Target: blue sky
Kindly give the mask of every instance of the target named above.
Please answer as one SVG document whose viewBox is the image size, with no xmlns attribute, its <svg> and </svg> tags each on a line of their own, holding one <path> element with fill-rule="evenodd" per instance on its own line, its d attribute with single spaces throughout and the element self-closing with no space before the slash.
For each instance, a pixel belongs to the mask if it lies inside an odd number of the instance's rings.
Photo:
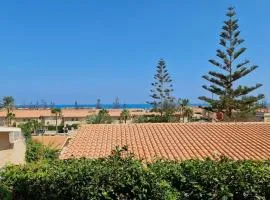
<svg viewBox="0 0 270 200">
<path fill-rule="evenodd" d="M 209 58 L 215 58 L 215 52 L 218 47 L 220 31 L 224 21 L 226 8 L 231 5 L 235 6 L 239 20 L 241 35 L 246 41 L 244 45 L 249 50 L 241 57 L 250 59 L 251 63 L 260 66 L 257 70 L 243 79 L 242 83 L 254 84 L 259 82 L 265 85 L 255 93 L 260 92 L 266 94 L 267 99 L 270 100 L 270 31 L 269 18 L 270 0 L 255 1 L 237 0 L 225 0 L 221 1 L 209 0 L 200 1 L 196 0 L 147 0 L 138 0 L 134 1 L 126 0 L 105 1 L 69 0 L 46 0 L 18 1 L 1 1 L 0 10 L 0 67 L 1 71 L 0 88 L 0 96 L 13 95 L 18 104 L 43 99 L 50 102 L 73 104 L 76 99 L 80 103 L 95 103 L 97 98 L 101 99 L 103 103 L 111 103 L 117 95 L 123 103 L 143 103 L 149 99 L 149 92 L 157 61 L 161 58 L 165 59 L 172 78 L 175 91 L 173 96 L 189 98 L 194 104 L 200 102 L 197 97 L 206 93 L 200 86 L 206 82 L 200 76 L 215 68 L 208 63 Z"/>
</svg>

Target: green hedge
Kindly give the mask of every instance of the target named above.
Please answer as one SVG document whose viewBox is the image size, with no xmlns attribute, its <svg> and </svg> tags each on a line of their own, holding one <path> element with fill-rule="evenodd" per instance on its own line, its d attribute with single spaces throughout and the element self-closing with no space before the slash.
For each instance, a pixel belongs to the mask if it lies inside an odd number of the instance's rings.
<svg viewBox="0 0 270 200">
<path fill-rule="evenodd" d="M 263 162 L 255 161 L 232 161 L 223 158 L 217 161 L 209 160 L 202 161 L 198 160 L 191 160 L 180 163 L 176 162 L 166 162 L 158 161 L 150 164 L 146 164 L 129 156 L 121 157 L 120 151 L 115 151 L 113 156 L 103 159 L 89 160 L 91 159 L 81 159 L 59 160 L 47 163 L 33 163 L 23 166 L 9 166 L 4 169 L 0 175 L 4 184 L 8 186 L 12 193 L 14 199 L 104 199 L 270 199 L 270 166 L 268 161 Z"/>
<path fill-rule="evenodd" d="M 162 115 L 164 116 L 156 115 L 149 115 L 151 116 L 141 115 L 143 116 L 136 117 L 134 120 L 135 123 L 160 123 L 167 122 L 165 123 L 170 122 L 179 122 L 179 118 L 175 116 L 169 115 Z"/>
<path fill-rule="evenodd" d="M 76 124 L 68 125 L 67 123 L 66 128 L 67 126 L 68 130 L 72 130 L 72 127 L 74 129 L 78 129 L 79 125 L 80 124 Z"/>
<path fill-rule="evenodd" d="M 47 125 L 47 130 L 50 131 L 55 131 L 56 129 L 56 126 L 51 125 L 49 125 L 48 127 Z M 64 126 L 62 125 L 58 125 L 60 126 L 57 126 L 58 127 L 58 131 L 59 131 L 63 130 Z"/>
<path fill-rule="evenodd" d="M 197 160 L 190 160 L 182 163 L 172 162 L 156 162 L 150 166 L 151 170 L 160 178 L 170 183 L 172 187 L 179 192 L 181 199 L 270 199 L 270 162 L 268 161 L 263 162 L 255 161 L 232 161 L 222 157 L 220 161 L 207 160 L 203 161 Z"/>
<path fill-rule="evenodd" d="M 12 198 L 11 192 L 8 188 L 8 187 L 4 185 L 0 182 L 0 199 L 3 200 L 11 200 Z"/>
<path fill-rule="evenodd" d="M 55 149 L 49 146 L 46 146 L 31 139 L 27 141 L 26 146 L 26 151 L 25 158 L 26 162 L 36 162 L 42 160 L 54 160 L 58 158 L 59 154 L 59 150 L 57 149 Z"/>
</svg>

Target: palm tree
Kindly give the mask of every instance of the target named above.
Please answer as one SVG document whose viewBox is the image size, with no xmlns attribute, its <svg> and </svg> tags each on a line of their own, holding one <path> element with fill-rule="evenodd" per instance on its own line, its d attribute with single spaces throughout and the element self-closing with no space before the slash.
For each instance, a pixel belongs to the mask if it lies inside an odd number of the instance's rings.
<svg viewBox="0 0 270 200">
<path fill-rule="evenodd" d="M 120 118 L 124 120 L 125 124 L 126 124 L 127 119 L 131 118 L 130 117 L 130 113 L 129 110 L 125 109 L 123 109 L 120 115 Z"/>
<path fill-rule="evenodd" d="M 62 116 L 61 115 L 61 111 L 62 112 L 60 108 L 53 108 L 51 111 L 52 114 L 55 114 L 56 124 L 56 133 L 58 133 L 58 126 L 57 121 L 58 123 L 58 117 Z"/>
<path fill-rule="evenodd" d="M 4 107 L 7 111 L 8 113 L 12 111 L 15 106 L 15 102 L 13 97 L 11 96 L 7 96 L 3 97 L 2 103 L 2 107 Z"/>
<path fill-rule="evenodd" d="M 184 112 L 184 116 L 188 116 L 187 117 L 188 122 L 190 122 L 191 117 L 192 119 L 193 113 L 193 109 L 191 107 L 187 107 Z"/>
<path fill-rule="evenodd" d="M 3 97 L 3 98 L 1 106 L 2 107 L 5 109 L 6 109 L 7 113 L 6 117 L 7 121 L 7 126 L 11 126 L 11 123 L 14 118 L 15 118 L 15 114 L 12 113 L 13 109 L 15 106 L 15 102 L 13 97 L 11 96 L 7 96 Z"/>
<path fill-rule="evenodd" d="M 180 120 L 181 122 L 181 116 L 183 117 L 183 121 L 184 123 L 185 113 L 186 115 L 185 110 L 187 109 L 189 104 L 189 100 L 187 99 L 181 99 L 181 97 L 178 101 L 178 109 L 180 112 L 179 122 Z"/>
<path fill-rule="evenodd" d="M 12 124 L 12 120 L 16 119 L 15 118 L 15 114 L 11 112 L 9 112 L 9 114 L 8 112 L 6 116 L 7 122 L 7 126 L 9 126 L 9 128 Z M 15 124 L 14 126 L 16 126 Z"/>
<path fill-rule="evenodd" d="M 109 111 L 105 109 L 101 109 L 98 114 L 98 119 L 99 123 L 104 124 L 111 123 L 111 118 L 109 114 Z"/>
</svg>

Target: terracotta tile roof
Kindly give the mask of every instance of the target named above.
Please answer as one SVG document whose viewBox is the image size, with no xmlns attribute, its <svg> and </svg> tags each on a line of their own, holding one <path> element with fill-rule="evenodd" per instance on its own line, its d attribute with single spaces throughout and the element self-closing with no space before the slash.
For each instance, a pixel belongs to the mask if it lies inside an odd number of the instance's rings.
<svg viewBox="0 0 270 200">
<path fill-rule="evenodd" d="M 130 113 L 131 116 L 135 116 L 148 115 L 158 114 L 159 113 L 148 112 L 142 109 L 128 109 Z M 120 117 L 120 115 L 122 111 L 122 109 L 108 109 L 109 115 L 112 117 Z M 96 110 L 95 114 L 98 114 L 99 110 Z"/>
<path fill-rule="evenodd" d="M 265 113 L 269 113 L 270 112 L 270 108 L 259 108 L 261 109 L 257 109 L 257 112 Z"/>
<path fill-rule="evenodd" d="M 33 140 L 43 144 L 47 146 L 50 146 L 57 149 L 62 149 L 64 146 L 68 138 L 68 136 L 62 136 L 56 135 L 58 136 L 32 136 L 32 138 Z"/>
<path fill-rule="evenodd" d="M 54 116 L 51 112 L 51 110 L 49 109 L 17 109 L 13 110 L 13 114 L 14 113 L 16 118 L 38 118 L 41 116 L 47 117 Z M 98 114 L 99 110 L 95 109 L 62 109 L 62 116 L 65 117 L 74 118 L 78 118 L 82 117 L 82 118 L 86 117 L 90 115 Z M 137 116 L 147 114 L 152 114 L 154 113 L 150 113 L 143 110 L 130 109 L 130 114 L 133 115 Z M 122 109 L 108 109 L 110 116 L 115 117 L 120 117 L 120 112 L 121 114 Z M 0 117 L 6 117 L 6 111 L 4 110 L 0 110 Z"/>
<path fill-rule="evenodd" d="M 32 109 L 34 110 L 27 109 L 23 110 L 24 109 L 15 109 L 17 110 L 13 110 L 13 114 L 14 113 L 16 118 L 39 118 L 41 116 L 51 116 L 52 114 L 51 115 L 51 110 L 47 109 L 36 110 Z M 4 117 L 6 116 L 6 112 L 5 110 L 1 110 L 0 113 L 0 117 Z"/>
<path fill-rule="evenodd" d="M 95 109 L 62 109 L 62 116 L 65 117 L 71 117 L 69 118 L 76 117 L 86 117 L 95 113 Z"/>
<path fill-rule="evenodd" d="M 41 116 L 48 117 L 53 116 L 55 115 L 51 113 L 51 109 L 17 109 L 12 111 L 14 112 L 16 118 L 38 118 Z M 93 109 L 62 109 L 62 113 L 61 113 L 63 117 L 85 117 L 94 113 L 95 113 L 95 110 Z M 1 110 L 0 113 L 0 117 L 4 117 L 6 116 L 6 112 L 5 110 Z"/>
<path fill-rule="evenodd" d="M 134 153 L 136 157 L 150 161 L 156 158 L 161 158 L 173 160 L 183 160 L 195 158 L 201 159 L 209 157 L 224 155 L 233 159 L 270 159 L 270 123 L 189 123 L 185 124 L 181 123 L 161 123 L 159 124 L 115 124 L 93 125 L 84 125 L 78 131 L 76 136 L 71 141 L 64 151 L 62 151 L 60 158 L 65 159 L 72 157 L 82 157 L 93 158 L 104 157 L 110 154 L 112 149 L 117 145 L 121 146 L 128 145 L 130 151 Z"/>
</svg>

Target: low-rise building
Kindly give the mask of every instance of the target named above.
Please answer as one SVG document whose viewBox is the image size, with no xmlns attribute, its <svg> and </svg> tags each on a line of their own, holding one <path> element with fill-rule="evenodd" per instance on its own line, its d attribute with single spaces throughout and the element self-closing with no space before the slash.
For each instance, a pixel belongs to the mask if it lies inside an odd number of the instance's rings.
<svg viewBox="0 0 270 200">
<path fill-rule="evenodd" d="M 263 118 L 265 123 L 266 122 L 270 122 L 270 113 L 264 113 Z"/>
<path fill-rule="evenodd" d="M 14 109 L 13 112 L 15 114 L 15 118 L 13 120 L 12 125 L 17 126 L 20 124 L 25 123 L 31 120 L 36 120 L 43 123 L 45 127 L 48 126 L 56 126 L 56 115 L 51 112 L 51 109 Z M 70 125 L 68 126 L 79 124 L 86 124 L 88 117 L 93 115 L 97 115 L 100 110 L 98 109 L 84 108 L 86 109 L 62 109 L 60 116 L 57 117 L 57 124 L 65 126 Z M 140 109 L 129 109 L 130 117 L 128 120 L 128 123 L 132 123 L 137 118 L 140 116 L 148 116 L 159 115 L 159 113 L 153 112 L 149 112 L 148 110 Z M 122 109 L 108 109 L 108 112 L 114 124 L 115 123 L 120 123 L 120 118 Z M 0 125 L 4 126 L 6 121 L 6 116 L 7 114 L 5 110 L 0 110 Z M 197 107 L 193 107 L 194 117 L 198 119 L 202 117 L 202 109 Z M 181 113 L 177 112 L 176 111 L 175 116 L 180 116 Z M 183 120 L 186 121 L 187 119 Z"/>
<path fill-rule="evenodd" d="M 19 164 L 24 163 L 25 157 L 26 146 L 25 143 L 25 139 L 22 133 L 21 134 L 21 129 L 18 128 L 0 127 L 0 168 L 9 163 L 15 164 Z"/>
<path fill-rule="evenodd" d="M 15 115 L 15 117 L 13 121 L 16 125 L 17 126 L 20 124 L 25 123 L 31 120 L 36 120 L 43 123 L 45 127 L 46 126 L 55 126 L 56 124 L 56 118 L 55 114 L 51 113 L 51 109 L 16 109 L 12 111 Z M 59 125 L 61 124 L 65 126 L 67 125 L 78 124 L 82 123 L 86 121 L 87 116 L 91 115 L 96 112 L 92 110 L 94 109 L 62 109 L 61 115 L 57 117 L 57 124 Z M 1 109 L 0 114 L 0 124 L 5 125 L 6 117 L 6 111 Z"/>
<path fill-rule="evenodd" d="M 55 126 L 56 124 L 56 118 L 55 114 L 51 113 L 51 109 L 16 109 L 12 111 L 15 115 L 15 119 L 13 121 L 16 125 L 17 126 L 20 124 L 25 123 L 31 120 L 36 120 L 43 123 L 45 127 L 46 126 Z M 86 123 L 88 117 L 93 115 L 97 115 L 99 111 L 98 109 L 62 109 L 60 116 L 57 117 L 57 124 L 67 126 L 65 125 L 81 124 Z M 130 114 L 132 117 L 144 115 L 152 115 L 156 113 L 149 113 L 142 109 L 130 109 Z M 111 117 L 113 121 L 118 121 L 120 119 L 121 109 L 108 109 L 109 114 Z M 4 125 L 5 124 L 6 116 L 6 111 L 1 109 L 0 114 L 0 124 Z"/>
</svg>

